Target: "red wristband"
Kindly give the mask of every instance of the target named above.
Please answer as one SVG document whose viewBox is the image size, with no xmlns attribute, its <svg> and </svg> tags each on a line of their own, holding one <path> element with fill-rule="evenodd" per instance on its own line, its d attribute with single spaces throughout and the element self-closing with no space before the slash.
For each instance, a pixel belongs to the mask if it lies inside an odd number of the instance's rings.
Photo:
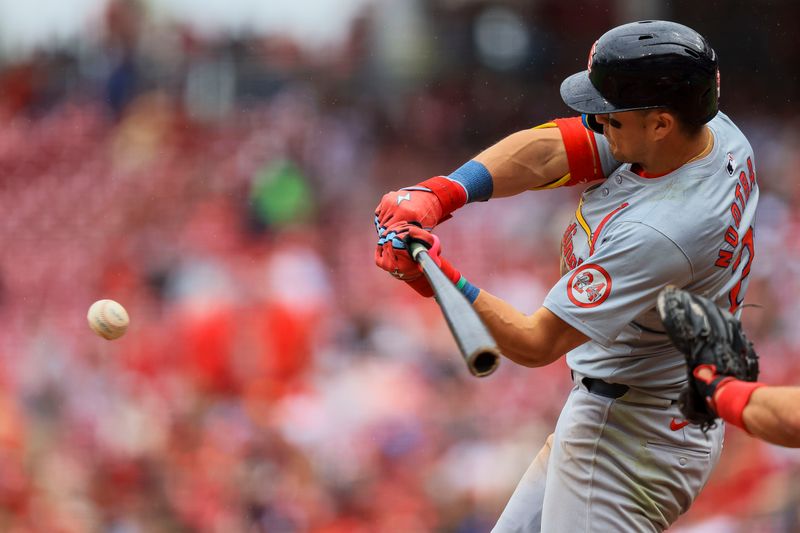
<svg viewBox="0 0 800 533">
<path fill-rule="evenodd" d="M 443 176 L 436 176 L 420 183 L 416 186 L 429 188 L 440 201 L 442 208 L 442 219 L 448 217 L 452 212 L 466 204 L 467 200 L 467 193 L 463 186 L 458 183 Z"/>
<path fill-rule="evenodd" d="M 743 411 L 748 403 L 753 392 L 759 388 L 766 385 L 759 382 L 747 382 L 734 379 L 721 384 L 718 388 L 714 396 L 714 402 L 718 415 L 724 420 L 744 430 L 749 433 L 743 421 Z"/>
</svg>

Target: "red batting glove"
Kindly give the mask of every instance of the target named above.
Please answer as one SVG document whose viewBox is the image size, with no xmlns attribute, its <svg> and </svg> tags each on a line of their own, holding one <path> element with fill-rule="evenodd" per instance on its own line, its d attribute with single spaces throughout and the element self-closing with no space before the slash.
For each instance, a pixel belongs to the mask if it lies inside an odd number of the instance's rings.
<svg viewBox="0 0 800 533">
<path fill-rule="evenodd" d="M 421 266 L 412 259 L 408 252 L 408 245 L 410 241 L 420 242 L 428 248 L 428 254 L 431 258 L 454 284 L 458 283 L 461 278 L 460 272 L 448 261 L 440 256 L 441 248 L 439 238 L 435 235 L 415 225 L 407 224 L 396 227 L 398 229 L 386 234 L 389 239 L 385 241 L 382 247 L 380 257 L 376 258 L 376 264 L 388 272 L 393 276 L 404 281 L 422 296 L 427 297 L 433 296 L 433 291 L 422 271 Z M 394 265 L 401 263 L 408 266 L 407 273 L 399 270 L 388 270 Z"/>
<path fill-rule="evenodd" d="M 375 225 L 378 236 L 375 259 L 377 265 L 393 275 L 410 283 L 419 277 L 420 273 L 418 266 L 407 254 L 402 238 L 397 237 L 410 224 L 430 230 L 437 224 L 450 217 L 452 212 L 466 203 L 467 197 L 465 190 L 460 184 L 442 176 L 437 176 L 411 187 L 387 193 L 382 199 L 375 212 Z M 427 286 L 427 282 L 420 281 L 421 285 Z"/>
<path fill-rule="evenodd" d="M 430 230 L 444 220 L 450 218 L 452 212 L 466 204 L 467 195 L 463 186 L 454 181 L 442 176 L 436 176 L 411 187 L 404 188 L 399 191 L 392 191 L 384 195 L 377 207 L 375 213 L 380 227 L 386 228 L 404 223 L 414 223 L 425 229 Z"/>
</svg>

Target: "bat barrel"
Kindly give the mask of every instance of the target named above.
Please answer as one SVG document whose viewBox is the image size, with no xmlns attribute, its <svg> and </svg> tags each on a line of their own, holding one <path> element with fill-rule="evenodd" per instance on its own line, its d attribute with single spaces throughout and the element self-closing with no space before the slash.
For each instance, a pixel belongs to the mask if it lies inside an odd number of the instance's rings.
<svg viewBox="0 0 800 533">
<path fill-rule="evenodd" d="M 421 264 L 423 271 L 435 294 L 439 306 L 471 374 L 477 377 L 487 376 L 494 372 L 499 365 L 501 353 L 496 343 L 476 312 L 466 298 L 438 267 L 429 255 L 426 248 L 421 243 L 411 242 L 409 248 L 413 258 Z"/>
</svg>

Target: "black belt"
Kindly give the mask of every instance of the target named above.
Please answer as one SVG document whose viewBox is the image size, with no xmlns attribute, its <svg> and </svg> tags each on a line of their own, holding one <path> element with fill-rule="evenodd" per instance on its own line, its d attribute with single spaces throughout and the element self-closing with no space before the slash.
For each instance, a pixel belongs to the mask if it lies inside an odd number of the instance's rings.
<svg viewBox="0 0 800 533">
<path fill-rule="evenodd" d="M 629 388 L 627 385 L 610 383 L 604 381 L 600 379 L 586 377 L 582 377 L 582 382 L 588 391 L 591 393 L 605 397 L 615 399 L 619 398 L 628 392 Z"/>
</svg>

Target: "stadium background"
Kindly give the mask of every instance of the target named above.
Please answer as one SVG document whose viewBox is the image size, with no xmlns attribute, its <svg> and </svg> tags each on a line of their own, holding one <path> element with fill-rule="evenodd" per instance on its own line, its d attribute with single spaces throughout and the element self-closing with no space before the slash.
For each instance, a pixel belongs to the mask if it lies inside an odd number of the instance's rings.
<svg viewBox="0 0 800 533">
<path fill-rule="evenodd" d="M 744 319 L 763 359 L 765 382 L 800 384 L 799 271 L 800 136 L 797 4 L 790 1 L 420 1 L 300 2 L 290 6 L 243 0 L 223 2 L 84 0 L 25 3 L 0 1 L 0 228 L 0 530 L 11 532 L 486 532 L 556 419 L 570 386 L 564 363 L 532 371 L 507 362 L 489 379 L 470 378 L 435 306 L 374 268 L 372 210 L 384 191 L 452 170 L 506 133 L 569 114 L 557 95 L 562 77 L 583 68 L 590 42 L 615 24 L 646 18 L 666 18 L 686 23 L 707 36 L 720 56 L 723 106 L 753 142 L 762 196 L 751 285 Z M 560 189 L 466 207 L 440 230 L 447 254 L 475 283 L 531 312 L 557 277 L 558 241 L 578 191 Z M 755 442 L 733 429 L 711 483 L 673 532 L 799 532 L 800 454 Z M 101 297 L 124 303 L 133 319 L 127 336 L 111 344 L 92 335 L 84 320 L 88 305 Z"/>
</svg>

